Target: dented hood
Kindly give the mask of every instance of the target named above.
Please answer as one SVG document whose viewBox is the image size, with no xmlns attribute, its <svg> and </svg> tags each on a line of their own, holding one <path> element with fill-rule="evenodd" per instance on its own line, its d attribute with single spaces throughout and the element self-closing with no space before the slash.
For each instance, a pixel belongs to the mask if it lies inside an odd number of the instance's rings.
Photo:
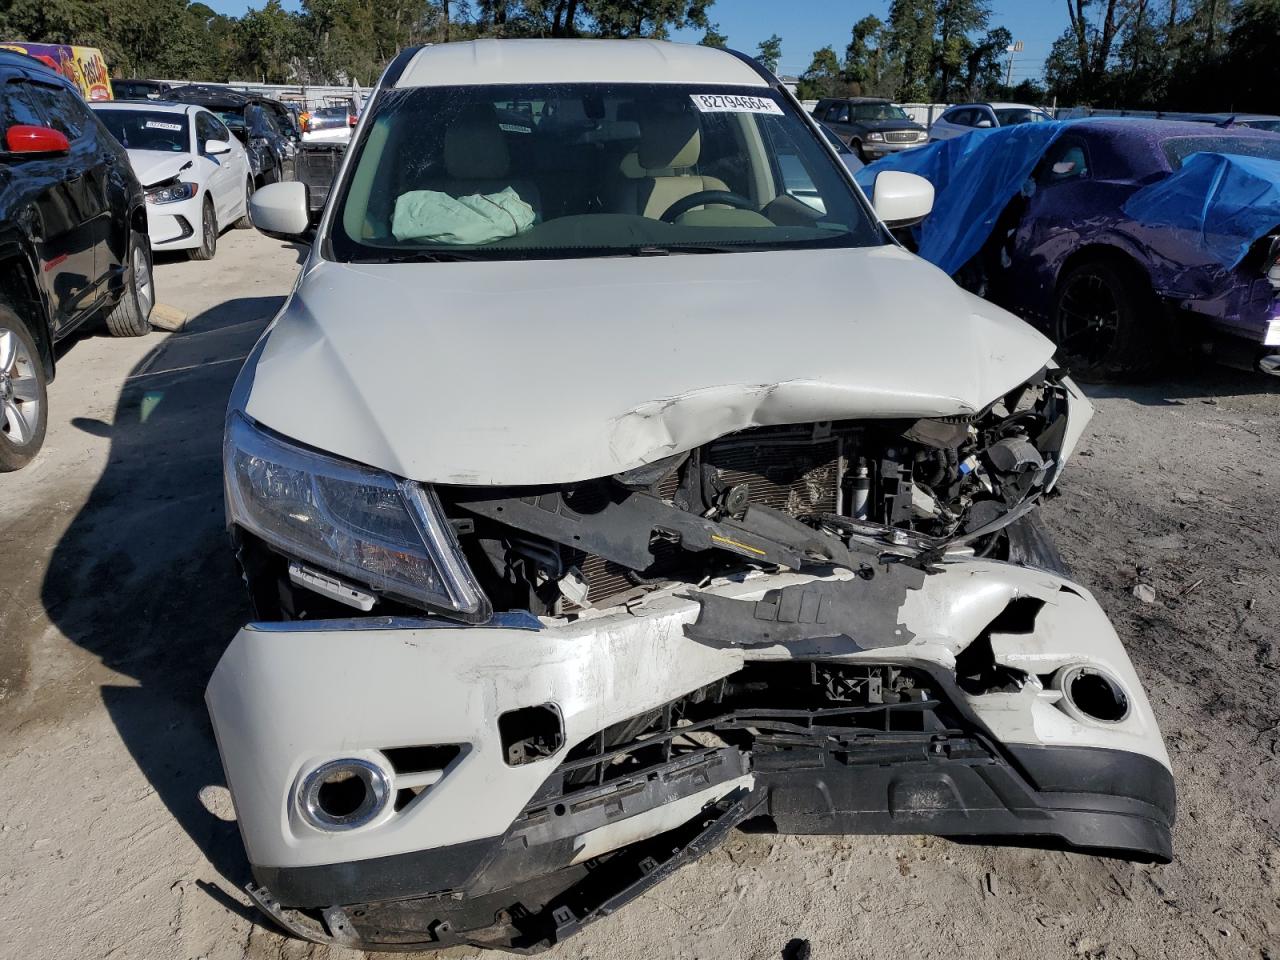
<svg viewBox="0 0 1280 960">
<path fill-rule="evenodd" d="M 140 183 L 146 188 L 176 178 L 182 171 L 194 166 L 191 156 L 186 153 L 133 149 L 127 151 L 131 165 Z"/>
<path fill-rule="evenodd" d="M 977 411 L 1039 371 L 1055 351 L 1052 343 L 1015 317 L 959 289 L 944 273 L 894 246 L 858 249 L 540 261 L 365 265 L 321 262 L 311 267 L 267 335 L 246 406 L 249 416 L 297 441 L 416 480 L 455 484 L 504 485 L 563 483 L 618 473 L 748 427 L 838 419 L 947 416 Z"/>
</svg>

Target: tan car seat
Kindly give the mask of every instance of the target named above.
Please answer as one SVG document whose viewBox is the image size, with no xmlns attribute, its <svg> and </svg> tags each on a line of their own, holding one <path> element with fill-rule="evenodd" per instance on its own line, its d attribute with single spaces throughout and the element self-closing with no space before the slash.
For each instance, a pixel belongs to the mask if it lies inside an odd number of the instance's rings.
<svg viewBox="0 0 1280 960">
<path fill-rule="evenodd" d="M 619 168 L 623 178 L 615 208 L 618 212 L 638 214 L 656 220 L 678 200 L 706 190 L 729 190 L 721 179 L 701 175 L 697 171 L 702 145 L 698 116 L 689 110 L 679 112 L 651 111 L 642 118 L 640 140 L 636 150 L 623 158 Z"/>
<path fill-rule="evenodd" d="M 532 181 L 510 177 L 511 161 L 506 138 L 500 127 L 496 109 L 491 104 L 478 104 L 465 110 L 451 123 L 445 133 L 443 148 L 443 159 L 446 178 L 429 180 L 413 188 L 441 191 L 455 197 L 497 193 L 509 186 L 527 203 L 533 207 L 537 218 L 541 219 L 538 187 Z"/>
</svg>

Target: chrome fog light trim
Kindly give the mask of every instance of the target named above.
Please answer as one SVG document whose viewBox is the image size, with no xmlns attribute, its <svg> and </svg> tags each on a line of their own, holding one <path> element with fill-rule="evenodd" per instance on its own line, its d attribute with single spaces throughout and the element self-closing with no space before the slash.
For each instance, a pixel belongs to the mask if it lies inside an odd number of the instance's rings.
<svg viewBox="0 0 1280 960">
<path fill-rule="evenodd" d="M 1100 723 L 1120 723 L 1129 717 L 1131 710 L 1130 698 L 1121 682 L 1105 670 L 1090 665 L 1076 665 L 1062 669 L 1054 679 L 1053 687 L 1062 693 L 1069 715 Z"/>
<path fill-rule="evenodd" d="M 305 821 L 321 830 L 338 831 L 354 829 L 369 823 L 385 810 L 392 796 L 389 778 L 381 768 L 365 759 L 345 758 L 325 763 L 308 773 L 299 784 L 296 797 L 298 810 Z"/>
</svg>

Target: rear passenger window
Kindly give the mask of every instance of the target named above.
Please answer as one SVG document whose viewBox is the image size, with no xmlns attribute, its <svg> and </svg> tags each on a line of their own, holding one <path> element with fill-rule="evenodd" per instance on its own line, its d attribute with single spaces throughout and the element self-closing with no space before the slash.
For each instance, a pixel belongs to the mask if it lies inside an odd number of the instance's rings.
<svg viewBox="0 0 1280 960">
<path fill-rule="evenodd" d="M 18 125 L 43 126 L 45 122 L 32 103 L 29 97 L 28 85 L 20 82 L 10 82 L 0 87 L 0 126 L 6 129 L 11 126 Z"/>
<path fill-rule="evenodd" d="M 70 140 L 80 139 L 91 126 L 92 119 L 76 94 L 60 87 L 51 87 L 40 84 L 32 84 L 28 87 L 32 100 L 43 115 L 47 125 L 62 133 Z"/>
</svg>

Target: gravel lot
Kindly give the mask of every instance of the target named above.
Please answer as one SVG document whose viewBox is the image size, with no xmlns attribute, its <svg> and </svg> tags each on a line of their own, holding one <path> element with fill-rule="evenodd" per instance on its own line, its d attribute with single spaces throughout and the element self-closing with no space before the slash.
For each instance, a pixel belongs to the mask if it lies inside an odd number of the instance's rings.
<svg viewBox="0 0 1280 960">
<path fill-rule="evenodd" d="M 1181 797 L 1173 865 L 1147 868 L 1080 855 L 967 846 L 926 838 L 786 838 L 744 834 L 551 954 L 552 958 L 754 960 L 779 957 L 792 938 L 810 939 L 815 960 L 858 957 L 1223 957 L 1280 960 L 1280 529 L 1275 518 L 1280 496 L 1280 383 L 1210 368 L 1202 373 L 1138 388 L 1094 390 L 1099 412 L 1047 516 L 1067 559 L 1112 616 L 1147 686 L 1169 745 Z M 259 922 L 239 888 L 249 878 L 202 700 L 203 686 L 221 650 L 248 613 L 222 532 L 219 449 L 224 401 L 242 358 L 293 283 L 298 250 L 246 231 L 225 234 L 213 263 L 163 262 L 156 267 L 159 298 L 192 316 L 186 331 L 123 341 L 90 334 L 65 347 L 51 395 L 52 420 L 45 452 L 31 468 L 0 482 L 0 958 L 354 958 L 283 938 Z M 1139 581 L 1156 588 L 1155 603 L 1142 603 L 1131 591 Z M 473 957 L 475 950 L 455 950 L 436 957 Z"/>
</svg>

